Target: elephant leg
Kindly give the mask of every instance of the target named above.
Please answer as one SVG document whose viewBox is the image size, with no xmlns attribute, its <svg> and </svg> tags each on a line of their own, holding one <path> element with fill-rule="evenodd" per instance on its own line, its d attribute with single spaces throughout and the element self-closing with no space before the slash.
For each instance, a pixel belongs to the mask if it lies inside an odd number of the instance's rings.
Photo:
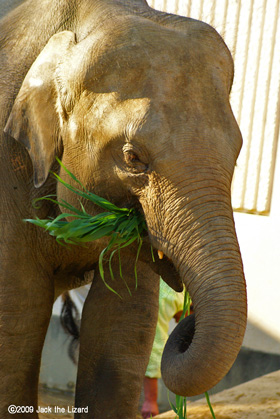
<svg viewBox="0 0 280 419">
<path fill-rule="evenodd" d="M 76 395 L 76 406 L 82 409 L 88 407 L 89 414 L 81 412 L 76 414 L 75 418 L 113 418 L 132 419 L 136 417 L 140 394 L 153 341 L 158 314 L 159 276 L 153 273 L 145 263 L 137 262 L 138 280 L 137 290 L 135 289 L 134 260 L 122 261 L 123 278 L 126 280 L 133 296 L 130 296 L 123 280 L 117 274 L 114 281 L 110 280 L 108 269 L 104 272 L 106 281 L 121 297 L 121 298 L 107 288 L 97 273 L 85 303 L 82 316 L 80 350 Z M 118 260 L 113 268 L 115 273 L 119 272 Z"/>
<path fill-rule="evenodd" d="M 9 261 L 5 262 L 5 257 L 0 273 L 0 284 L 1 288 L 0 301 L 0 345 L 1 349 L 0 362 L 0 417 L 4 419 L 11 417 L 7 410 L 10 405 L 26 407 L 23 409 L 19 408 L 19 412 L 15 417 L 37 418 L 37 407 L 38 381 L 40 365 L 41 353 L 53 305 L 53 289 L 50 285 L 51 281 L 49 275 L 42 273 L 42 266 L 33 266 L 27 256 L 28 249 L 20 248 L 17 253 L 15 247 L 9 254 Z"/>
</svg>

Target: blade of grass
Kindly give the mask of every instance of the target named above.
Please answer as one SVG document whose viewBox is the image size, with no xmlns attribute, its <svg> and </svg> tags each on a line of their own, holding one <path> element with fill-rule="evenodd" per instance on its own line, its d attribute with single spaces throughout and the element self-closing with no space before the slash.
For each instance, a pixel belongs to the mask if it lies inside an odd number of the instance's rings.
<svg viewBox="0 0 280 419">
<path fill-rule="evenodd" d="M 57 174 L 53 172 L 52 172 L 56 179 L 63 185 L 68 189 L 75 193 L 76 194 L 81 197 L 89 200 L 102 208 L 106 210 L 113 211 L 120 213 L 126 212 L 129 210 L 122 208 L 120 208 L 111 203 L 105 199 L 88 191 L 82 186 L 83 190 L 83 191 L 70 184 L 65 181 Z M 82 185 L 79 183 L 78 181 L 79 185 Z M 76 179 L 75 176 L 74 179 Z"/>
<path fill-rule="evenodd" d="M 119 266 L 119 268 L 120 276 L 123 281 L 124 282 L 130 296 L 132 296 L 130 289 L 125 279 L 122 275 L 121 265 L 120 252 L 120 247 L 119 247 L 111 253 L 109 261 L 110 270 L 111 278 L 114 279 L 114 275 L 112 270 L 111 263 L 113 257 L 116 252 L 118 252 Z"/>
<path fill-rule="evenodd" d="M 151 244 L 151 250 L 152 260 L 155 264 L 155 259 L 153 251 L 153 248 Z"/>
<path fill-rule="evenodd" d="M 139 258 L 139 256 L 143 242 L 143 241 L 139 235 L 139 244 L 136 257 L 134 268 L 135 280 L 135 290 L 137 289 L 138 283 L 137 267 L 137 263 Z"/>
<path fill-rule="evenodd" d="M 214 411 L 210 401 L 210 398 L 208 392 L 205 392 L 205 397 L 209 408 L 213 419 L 216 419 Z"/>
<path fill-rule="evenodd" d="M 176 395 L 176 408 L 179 419 L 187 419 L 187 398 L 182 396 Z M 189 294 L 185 288 L 184 295 L 183 311 L 179 321 L 179 322 L 184 319 L 187 313 L 190 314 L 191 299 L 190 298 Z"/>
<path fill-rule="evenodd" d="M 177 416 L 177 407 L 172 403 L 170 399 L 170 394 L 168 389 L 167 391 L 167 396 L 169 404 L 171 408 L 174 412 Z"/>
<path fill-rule="evenodd" d="M 122 299 L 122 297 L 111 287 L 109 285 L 106 281 L 105 278 L 103 266 L 103 262 L 104 254 L 106 253 L 107 249 L 106 247 L 100 254 L 99 259 L 99 269 L 100 275 L 102 279 L 105 286 L 112 292 L 120 298 Z"/>
</svg>

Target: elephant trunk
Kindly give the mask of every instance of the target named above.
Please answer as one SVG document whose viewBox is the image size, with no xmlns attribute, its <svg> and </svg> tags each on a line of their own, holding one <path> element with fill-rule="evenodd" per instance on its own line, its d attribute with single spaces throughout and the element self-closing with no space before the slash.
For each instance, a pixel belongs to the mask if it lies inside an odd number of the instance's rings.
<svg viewBox="0 0 280 419">
<path fill-rule="evenodd" d="M 203 393 L 219 382 L 231 367 L 240 349 L 245 331 L 247 312 L 246 289 L 241 258 L 235 231 L 229 194 L 222 193 L 216 188 L 197 188 L 193 195 L 189 193 L 175 199 L 172 192 L 172 205 L 178 207 L 171 210 L 171 201 L 166 202 L 164 214 L 162 221 L 165 231 L 162 236 L 158 233 L 152 237 L 153 242 L 172 260 L 182 279 L 192 299 L 195 319 L 191 316 L 177 325 L 166 344 L 162 359 L 162 377 L 167 387 L 176 394 L 189 397 Z M 176 218 L 172 215 L 176 209 Z"/>
</svg>

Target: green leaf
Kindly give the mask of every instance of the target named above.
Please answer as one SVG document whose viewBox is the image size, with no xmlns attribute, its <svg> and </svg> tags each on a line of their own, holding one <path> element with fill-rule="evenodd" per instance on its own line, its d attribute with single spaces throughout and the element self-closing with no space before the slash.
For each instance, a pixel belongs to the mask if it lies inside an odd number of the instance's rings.
<svg viewBox="0 0 280 419">
<path fill-rule="evenodd" d="M 83 188 L 84 188 L 82 184 L 74 175 L 74 174 L 69 171 L 58 157 L 56 157 L 56 159 L 60 165 L 69 176 Z"/>
<path fill-rule="evenodd" d="M 170 399 L 170 394 L 168 389 L 167 391 L 167 396 L 169 404 L 171 408 L 174 412 L 177 416 L 177 407 L 172 403 Z"/>
</svg>

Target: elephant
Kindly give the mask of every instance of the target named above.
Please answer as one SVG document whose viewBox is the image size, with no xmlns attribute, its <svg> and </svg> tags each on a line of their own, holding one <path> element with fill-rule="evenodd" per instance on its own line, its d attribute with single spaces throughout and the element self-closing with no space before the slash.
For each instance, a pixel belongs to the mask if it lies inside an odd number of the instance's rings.
<svg viewBox="0 0 280 419">
<path fill-rule="evenodd" d="M 229 102 L 234 73 L 232 56 L 223 40 L 214 28 L 203 22 L 154 10 L 143 0 L 26 0 L 0 21 L 1 81 L 1 137 L 0 146 L 1 166 L 1 251 L 0 334 L 1 418 L 9 417 L 8 405 L 26 406 L 25 418 L 38 418 L 36 411 L 41 353 L 55 297 L 65 291 L 91 281 L 95 273 L 82 315 L 80 349 L 76 390 L 76 418 L 135 418 L 142 383 L 152 344 L 157 318 L 159 275 L 177 291 L 188 290 L 194 306 L 194 316 L 181 321 L 170 337 L 162 356 L 162 377 L 168 388 L 176 394 L 187 396 L 200 394 L 214 386 L 229 370 L 239 352 L 246 326 L 247 309 L 246 290 L 242 261 L 234 224 L 230 191 L 233 172 L 242 143 L 242 137 Z M 56 217 L 63 209 L 53 202 L 43 201 L 34 208 L 33 199 L 52 194 L 78 207 L 78 197 L 55 180 L 50 170 L 71 184 L 75 181 L 57 164 L 57 156 L 87 189 L 121 207 L 138 209 L 145 216 L 147 231 L 137 265 L 139 284 L 135 287 L 134 269 L 136 246 L 128 247 L 121 252 L 123 274 L 131 290 L 131 297 L 119 273 L 118 261 L 113 258 L 114 282 L 105 264 L 105 278 L 121 297 L 105 288 L 98 270 L 98 257 L 110 239 L 104 238 L 82 247 L 59 245 L 54 237 L 22 219 Z M 86 210 L 94 215 L 101 211 L 95 205 L 83 201 Z M 157 258 L 158 250 L 165 256 Z"/>
</svg>

